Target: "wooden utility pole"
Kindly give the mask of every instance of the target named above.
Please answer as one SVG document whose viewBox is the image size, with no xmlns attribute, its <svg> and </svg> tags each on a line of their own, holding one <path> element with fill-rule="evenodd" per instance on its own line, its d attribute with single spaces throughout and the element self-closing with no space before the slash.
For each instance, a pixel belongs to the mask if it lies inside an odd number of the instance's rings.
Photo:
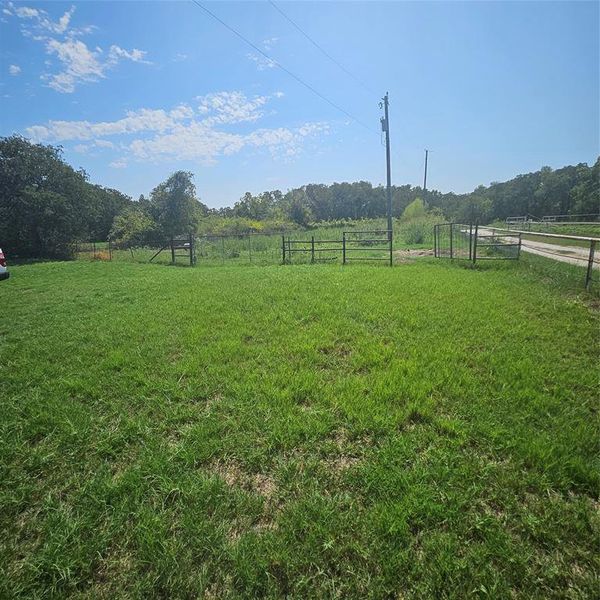
<svg viewBox="0 0 600 600">
<path fill-rule="evenodd" d="M 427 188 L 427 174 L 428 160 L 428 156 L 429 150 L 425 148 L 425 159 L 424 176 L 423 191 L 423 195 L 425 196 Z M 422 199 L 425 200 L 425 198 Z"/>
<path fill-rule="evenodd" d="M 390 147 L 389 118 L 389 112 L 388 108 L 389 104 L 389 99 L 387 91 L 383 99 L 384 117 L 381 118 L 382 131 L 384 131 L 386 135 L 386 154 L 387 176 L 387 184 L 386 188 L 387 196 L 387 221 L 388 237 L 391 241 L 393 228 L 392 215 L 392 204 L 391 181 L 391 170 Z"/>
</svg>

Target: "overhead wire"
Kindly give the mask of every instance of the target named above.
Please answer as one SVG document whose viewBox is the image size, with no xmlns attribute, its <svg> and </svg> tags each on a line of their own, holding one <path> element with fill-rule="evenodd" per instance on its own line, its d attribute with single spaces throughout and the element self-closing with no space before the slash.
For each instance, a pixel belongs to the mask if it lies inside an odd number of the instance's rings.
<svg viewBox="0 0 600 600">
<path fill-rule="evenodd" d="M 276 10 L 290 23 L 314 46 L 331 61 L 335 64 L 343 71 L 357 82 L 363 88 L 371 94 L 378 94 L 358 77 L 332 56 L 317 42 L 307 33 L 272 0 L 268 0 L 272 7 Z"/>
<path fill-rule="evenodd" d="M 269 55 L 256 45 L 249 40 L 237 30 L 228 24 L 197 0 L 190 0 L 197 6 L 221 24 L 227 29 L 243 41 L 253 49 L 273 64 L 282 70 L 302 85 L 308 89 L 320 98 L 361 126 L 373 133 L 376 132 L 359 119 L 321 93 L 312 86 Z M 376 134 L 379 135 L 378 131 Z"/>
</svg>

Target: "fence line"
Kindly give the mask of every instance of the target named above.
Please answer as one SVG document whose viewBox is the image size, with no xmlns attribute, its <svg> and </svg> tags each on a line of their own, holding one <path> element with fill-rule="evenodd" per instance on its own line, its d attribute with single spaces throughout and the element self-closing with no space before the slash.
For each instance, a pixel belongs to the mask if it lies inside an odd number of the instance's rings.
<svg viewBox="0 0 600 600">
<path fill-rule="evenodd" d="M 337 260 L 340 252 L 342 256 L 342 265 L 352 261 L 387 261 L 391 267 L 393 263 L 393 233 L 388 230 L 366 230 L 364 231 L 342 231 L 342 239 L 333 239 L 317 240 L 312 235 L 310 239 L 298 240 L 293 240 L 282 235 L 281 239 L 282 259 L 283 264 L 292 264 L 292 258 L 295 253 L 305 257 L 310 256 L 310 263 Z M 335 253 L 335 255 L 324 256 L 319 253 Z M 351 254 L 362 251 L 362 255 Z M 325 249 L 318 246 L 322 244 L 326 245 Z M 384 251 L 387 256 L 381 256 Z M 385 237 L 380 236 L 385 233 Z M 369 255 L 364 255 L 365 251 Z"/>
<path fill-rule="evenodd" d="M 475 264 L 477 260 L 518 260 L 521 256 L 521 250 L 536 255 L 552 256 L 549 260 L 557 261 L 585 268 L 584 285 L 588 291 L 593 283 L 600 281 L 594 277 L 594 271 L 600 269 L 600 259 L 596 257 L 600 238 L 587 236 L 546 233 L 507 229 L 485 226 L 446 223 L 434 226 L 434 256 L 438 258 L 464 259 L 468 258 Z M 588 248 L 577 246 L 568 246 L 564 253 L 560 251 L 561 246 L 547 241 L 535 242 L 527 238 L 547 238 L 559 240 L 571 240 L 579 243 L 584 242 L 589 244 Z"/>
</svg>

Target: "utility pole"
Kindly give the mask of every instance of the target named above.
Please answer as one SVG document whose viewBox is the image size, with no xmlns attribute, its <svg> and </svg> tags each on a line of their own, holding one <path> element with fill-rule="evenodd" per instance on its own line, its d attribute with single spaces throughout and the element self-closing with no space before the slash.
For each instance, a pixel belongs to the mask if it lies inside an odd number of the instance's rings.
<svg viewBox="0 0 600 600">
<path fill-rule="evenodd" d="M 428 156 L 429 150 L 425 148 L 425 159 L 424 176 L 423 191 L 423 195 L 425 196 L 427 189 L 427 176 Z M 425 201 L 425 198 L 422 199 Z"/>
<path fill-rule="evenodd" d="M 387 91 L 383 99 L 384 117 L 381 118 L 382 131 L 384 131 L 386 135 L 386 153 L 387 175 L 387 221 L 388 237 L 391 241 L 393 228 L 392 215 L 392 205 L 391 182 L 391 171 L 390 148 L 389 117 L 389 110 L 388 112 L 389 99 Z M 382 107 L 381 102 L 379 107 Z"/>
</svg>

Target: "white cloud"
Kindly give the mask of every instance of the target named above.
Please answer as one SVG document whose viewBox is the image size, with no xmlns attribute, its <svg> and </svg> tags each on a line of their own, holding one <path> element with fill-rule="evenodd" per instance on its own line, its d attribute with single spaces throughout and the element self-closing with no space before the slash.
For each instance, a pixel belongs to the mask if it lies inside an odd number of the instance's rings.
<svg viewBox="0 0 600 600">
<path fill-rule="evenodd" d="M 39 77 L 51 88 L 62 93 L 72 93 L 79 84 L 85 82 L 95 82 L 106 77 L 107 71 L 124 60 L 140 63 L 151 64 L 146 58 L 146 52 L 137 48 L 126 50 L 115 44 L 111 45 L 105 56 L 101 48 L 91 49 L 76 37 L 92 32 L 96 27 L 73 28 L 70 24 L 75 10 L 74 5 L 57 20 L 53 21 L 45 10 L 27 7 L 8 2 L 3 11 L 6 14 L 22 20 L 21 30 L 24 36 L 44 44 L 47 54 L 56 58 L 60 66 L 59 72 L 46 72 Z M 46 60 L 46 66 L 51 67 L 54 63 Z"/>
<path fill-rule="evenodd" d="M 100 122 L 94 123 L 87 121 L 50 121 L 47 126 L 33 126 L 26 129 L 27 134 L 33 139 L 39 141 L 90 140 L 98 137 L 130 134 L 154 131 L 164 131 L 175 126 L 177 119 L 170 115 L 164 110 L 141 109 L 137 111 L 129 111 L 124 118 L 110 122 Z"/>
<path fill-rule="evenodd" d="M 10 65 L 9 68 L 9 74 L 15 76 L 21 73 L 21 68 L 17 65 Z"/>
<path fill-rule="evenodd" d="M 55 54 L 62 64 L 63 70 L 58 73 L 42 75 L 42 79 L 49 82 L 48 86 L 62 93 L 72 93 L 75 89 L 76 85 L 82 82 L 94 82 L 106 76 L 107 70 L 115 65 L 122 59 L 126 59 L 134 61 L 148 63 L 144 59 L 146 52 L 136 49 L 129 52 L 115 45 L 111 46 L 107 60 L 103 59 L 101 49 L 90 50 L 86 44 L 80 40 L 68 38 L 63 42 L 50 37 L 46 42 L 46 49 L 48 54 Z"/>
<path fill-rule="evenodd" d="M 256 64 L 258 70 L 261 71 L 272 68 L 276 67 L 277 63 L 273 60 L 268 58 L 261 55 L 258 55 L 254 53 L 247 53 L 246 56 L 247 58 Z"/>
<path fill-rule="evenodd" d="M 96 140 L 94 143 L 95 146 L 102 148 L 113 148 L 115 147 L 113 143 L 107 140 Z"/>
<path fill-rule="evenodd" d="M 169 112 L 170 117 L 176 120 L 181 120 L 191 118 L 194 116 L 194 110 L 188 105 L 184 104 L 180 104 Z"/>
<path fill-rule="evenodd" d="M 101 51 L 90 51 L 85 43 L 79 40 L 69 39 L 63 42 L 50 38 L 46 45 L 47 54 L 55 54 L 63 66 L 64 70 L 56 74 L 43 76 L 48 82 L 49 87 L 64 93 L 73 93 L 75 85 L 81 81 L 96 81 L 104 76 L 105 65 L 101 61 Z"/>
<path fill-rule="evenodd" d="M 147 64 L 152 64 L 148 61 L 144 60 L 145 55 L 146 57 L 147 52 L 135 48 L 130 52 L 123 49 L 116 45 L 111 45 L 109 52 L 109 60 L 116 63 L 120 59 L 126 59 L 130 60 L 134 62 L 139 62 Z"/>
<path fill-rule="evenodd" d="M 252 99 L 248 99 L 242 92 L 219 92 L 195 98 L 199 101 L 198 109 L 203 114 L 214 113 L 210 118 L 211 123 L 234 123 L 257 120 L 263 115 L 259 109 L 268 101 L 268 96 L 256 96 Z"/>
<path fill-rule="evenodd" d="M 39 31 L 44 30 L 56 34 L 63 34 L 68 30 L 72 15 L 75 11 L 74 5 L 60 17 L 57 22 L 52 21 L 45 10 L 32 8 L 20 5 L 16 5 L 12 2 L 8 2 L 7 6 L 3 11 L 4 14 L 17 17 L 24 20 L 29 21 L 30 26 Z"/>
<path fill-rule="evenodd" d="M 177 53 L 173 59 L 172 58 L 173 62 L 181 62 L 186 60 L 190 57 L 186 54 L 182 53 Z"/>
<path fill-rule="evenodd" d="M 276 91 L 274 94 L 275 97 L 277 98 L 281 98 L 285 96 L 284 92 L 280 91 Z"/>
<path fill-rule="evenodd" d="M 326 123 L 305 123 L 295 127 L 261 128 L 249 132 L 244 130 L 235 132 L 229 130 L 233 125 L 254 122 L 262 116 L 262 109 L 270 99 L 269 95 L 249 98 L 238 91 L 209 94 L 198 98 L 198 107 L 197 111 L 187 104 L 181 104 L 170 110 L 156 109 L 143 109 L 128 112 L 125 117 L 112 121 L 100 122 L 78 121 L 51 121 L 44 125 L 34 125 L 26 129 L 26 133 L 36 141 L 54 142 L 94 140 L 86 144 L 78 144 L 73 148 L 79 152 L 87 152 L 95 148 L 120 149 L 126 154 L 110 164 L 115 168 L 122 168 L 130 159 L 155 162 L 175 160 L 192 160 L 207 165 L 213 164 L 218 157 L 231 155 L 239 152 L 244 148 L 266 149 L 275 156 L 292 156 L 300 152 L 305 141 L 309 138 L 327 134 L 329 127 Z M 116 136 L 125 137 L 117 143 L 103 138 Z"/>
<path fill-rule="evenodd" d="M 128 166 L 126 160 L 122 159 L 118 159 L 109 163 L 109 167 L 114 168 L 118 168 L 118 169 L 122 168 L 126 168 Z"/>
<path fill-rule="evenodd" d="M 278 42 L 279 38 L 277 37 L 272 37 L 266 39 L 262 41 L 262 45 L 265 50 L 269 50 Z"/>
<path fill-rule="evenodd" d="M 116 147 L 114 143 L 108 140 L 99 139 L 92 142 L 88 144 L 79 144 L 74 146 L 74 150 L 79 153 L 88 153 L 96 148 L 107 149 L 113 149 Z"/>
</svg>

